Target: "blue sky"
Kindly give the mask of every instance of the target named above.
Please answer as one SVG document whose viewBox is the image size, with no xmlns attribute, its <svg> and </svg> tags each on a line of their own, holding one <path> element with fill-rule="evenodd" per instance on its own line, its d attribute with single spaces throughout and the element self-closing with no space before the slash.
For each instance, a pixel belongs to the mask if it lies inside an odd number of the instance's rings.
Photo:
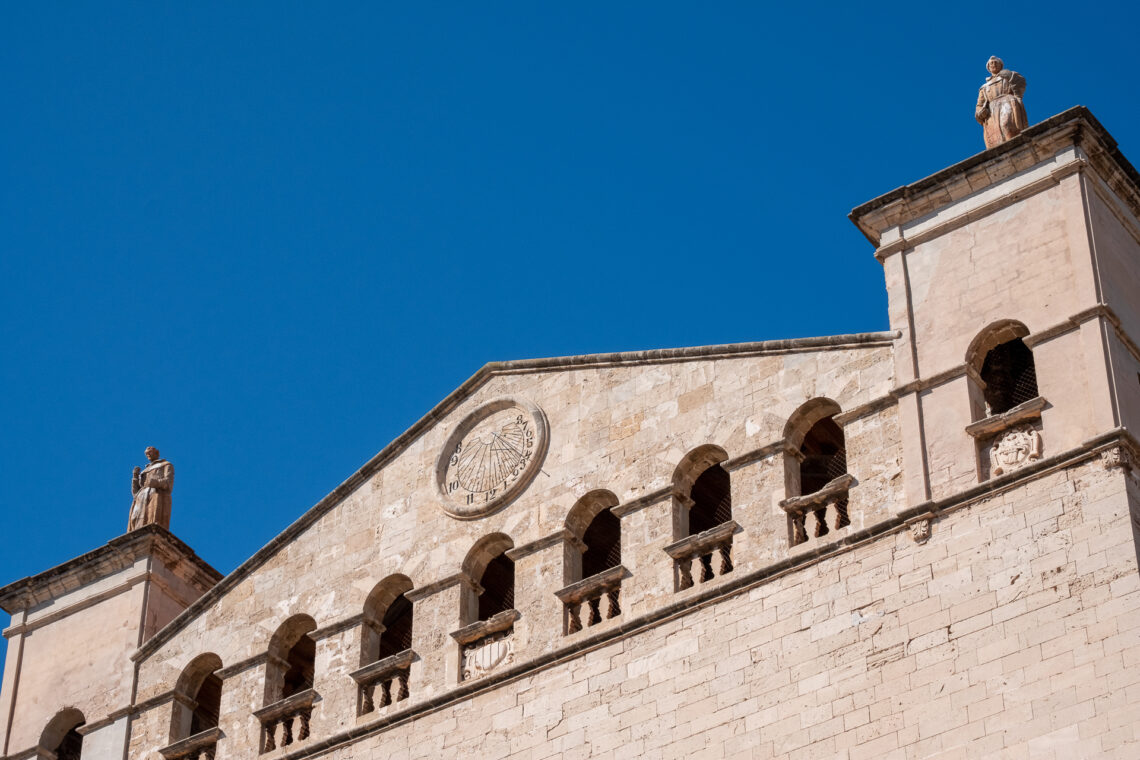
<svg viewBox="0 0 1140 760">
<path fill-rule="evenodd" d="M 0 505 L 3 521 L 0 585 L 43 570 L 102 544 L 125 529 L 131 469 L 153 443 L 177 467 L 172 530 L 226 573 L 310 507 L 487 361 L 880 330 L 887 327 L 881 268 L 846 214 L 854 206 L 969 156 L 983 147 L 972 106 L 991 53 L 1028 77 L 1027 109 L 1032 123 L 1077 104 L 1088 105 L 1134 160 L 1140 162 L 1135 3 L 874 4 L 646 3 L 274 3 L 11 4 L 3 10 L 0 220 Z"/>
</svg>

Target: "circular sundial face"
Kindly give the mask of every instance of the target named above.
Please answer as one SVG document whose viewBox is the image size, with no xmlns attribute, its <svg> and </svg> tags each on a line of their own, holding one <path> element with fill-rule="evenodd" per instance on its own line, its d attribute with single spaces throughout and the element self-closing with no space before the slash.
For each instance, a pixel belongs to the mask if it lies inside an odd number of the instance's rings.
<svg viewBox="0 0 1140 760">
<path fill-rule="evenodd" d="M 465 519 L 486 515 L 513 499 L 527 486 L 539 468 L 545 454 L 547 429 L 545 417 L 538 407 L 518 399 L 501 399 L 481 408 L 465 419 L 451 435 L 441 454 L 437 469 L 439 486 L 444 499 L 444 509 L 453 516 Z"/>
</svg>

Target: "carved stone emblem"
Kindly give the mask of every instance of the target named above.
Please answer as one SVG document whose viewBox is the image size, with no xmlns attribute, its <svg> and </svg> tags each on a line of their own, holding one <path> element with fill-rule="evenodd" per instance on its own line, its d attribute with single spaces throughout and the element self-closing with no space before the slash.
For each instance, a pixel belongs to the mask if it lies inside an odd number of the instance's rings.
<svg viewBox="0 0 1140 760">
<path fill-rule="evenodd" d="M 1122 468 L 1127 469 L 1131 469 L 1131 462 L 1127 451 L 1121 447 L 1115 447 L 1101 452 L 1101 459 L 1103 466 L 1107 469 Z"/>
<path fill-rule="evenodd" d="M 925 518 L 916 521 L 910 524 L 911 533 L 913 540 L 917 543 L 924 543 L 931 537 L 931 519 Z"/>
<path fill-rule="evenodd" d="M 997 476 L 1019 469 L 1032 461 L 1040 459 L 1042 443 L 1040 434 L 1030 425 L 1020 425 L 1004 432 L 996 438 L 991 448 L 991 474 Z"/>
<path fill-rule="evenodd" d="M 463 420 L 452 433 L 444 447 L 437 464 L 437 480 L 445 511 L 458 519 L 470 519 L 484 516 L 507 504 L 522 492 L 540 468 L 547 449 L 547 422 L 544 414 L 537 406 L 521 399 L 506 398 L 495 401 L 480 408 Z"/>
<path fill-rule="evenodd" d="M 487 637 L 463 647 L 462 680 L 470 680 L 479 678 L 496 669 L 510 665 L 514 659 L 514 638 L 513 628 Z"/>
</svg>

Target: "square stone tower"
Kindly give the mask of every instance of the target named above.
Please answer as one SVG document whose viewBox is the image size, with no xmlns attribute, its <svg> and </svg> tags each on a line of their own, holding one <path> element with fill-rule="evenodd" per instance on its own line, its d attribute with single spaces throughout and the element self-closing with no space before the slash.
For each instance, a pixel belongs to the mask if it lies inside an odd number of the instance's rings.
<svg viewBox="0 0 1140 760">
<path fill-rule="evenodd" d="M 147 525 L 68 562 L 0 589 L 0 608 L 12 615 L 12 625 L 3 631 L 8 643 L 0 701 L 0 757 L 55 758 L 122 758 L 136 686 L 131 654 L 222 577 L 200 558 L 185 544 L 159 525 Z"/>
</svg>

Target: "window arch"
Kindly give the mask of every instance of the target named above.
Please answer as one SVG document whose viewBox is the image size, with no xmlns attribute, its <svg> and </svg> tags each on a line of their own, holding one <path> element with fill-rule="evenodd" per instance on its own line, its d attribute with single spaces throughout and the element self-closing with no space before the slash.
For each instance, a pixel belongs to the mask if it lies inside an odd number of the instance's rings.
<svg viewBox="0 0 1140 760">
<path fill-rule="evenodd" d="M 697 448 L 687 454 L 674 471 L 673 480 L 674 508 L 674 535 L 676 539 L 698 534 L 732 520 L 731 495 L 731 477 L 721 464 L 728 459 L 727 451 L 718 446 L 709 444 Z"/>
<path fill-rule="evenodd" d="M 281 624 L 270 640 L 268 655 L 266 686 L 266 703 L 269 704 L 289 697 L 313 687 L 315 675 L 315 641 L 310 634 L 317 628 L 314 618 L 300 613 L 291 617 Z"/>
<path fill-rule="evenodd" d="M 83 736 L 77 730 L 86 723 L 83 713 L 74 708 L 66 708 L 55 715 L 42 732 L 39 743 L 39 749 L 53 753 L 58 760 L 81 760 L 82 752 Z"/>
<path fill-rule="evenodd" d="M 515 545 L 508 535 L 495 533 L 481 538 L 470 551 L 464 561 L 463 566 L 464 575 L 482 589 L 477 593 L 470 589 L 463 596 L 461 616 L 464 625 L 478 621 L 487 620 L 499 613 L 514 609 L 514 594 L 515 578 L 514 563 L 505 553 Z"/>
<path fill-rule="evenodd" d="M 177 681 L 174 692 L 175 697 L 170 736 L 172 742 L 181 740 L 218 726 L 222 688 L 222 681 L 216 672 L 222 668 L 222 660 L 214 653 L 205 653 L 194 658 L 185 668 Z"/>
<path fill-rule="evenodd" d="M 361 659 L 361 665 L 377 661 L 410 649 L 414 614 L 412 602 L 404 595 L 413 589 L 412 581 L 405 575 L 397 574 L 384 579 L 373 590 L 365 601 Z"/>
<path fill-rule="evenodd" d="M 621 521 L 610 509 L 618 504 L 618 499 L 612 492 L 605 490 L 596 490 L 588 493 L 577 501 L 568 514 L 565 524 L 567 529 L 578 542 L 568 542 L 564 575 L 564 581 L 569 584 L 590 577 L 621 564 Z"/>
<path fill-rule="evenodd" d="M 815 517 L 814 537 L 822 537 L 830 532 L 827 519 L 829 507 L 834 509 L 833 528 L 838 529 L 851 525 L 848 513 L 848 489 L 853 480 L 847 473 L 847 457 L 845 436 L 842 428 L 835 419 L 842 409 L 831 399 L 820 397 L 805 402 L 790 416 L 785 428 L 785 499 L 780 503 L 789 516 L 789 539 L 792 546 L 808 541 L 807 518 L 809 514 Z"/>
<path fill-rule="evenodd" d="M 1022 340 L 1029 335 L 1028 328 L 1020 322 L 1013 320 L 1002 320 L 987 327 L 972 342 L 967 352 L 966 362 L 973 378 L 978 383 L 985 406 L 985 416 L 1001 414 L 1023 403 L 1039 396 L 1033 352 Z"/>
</svg>

